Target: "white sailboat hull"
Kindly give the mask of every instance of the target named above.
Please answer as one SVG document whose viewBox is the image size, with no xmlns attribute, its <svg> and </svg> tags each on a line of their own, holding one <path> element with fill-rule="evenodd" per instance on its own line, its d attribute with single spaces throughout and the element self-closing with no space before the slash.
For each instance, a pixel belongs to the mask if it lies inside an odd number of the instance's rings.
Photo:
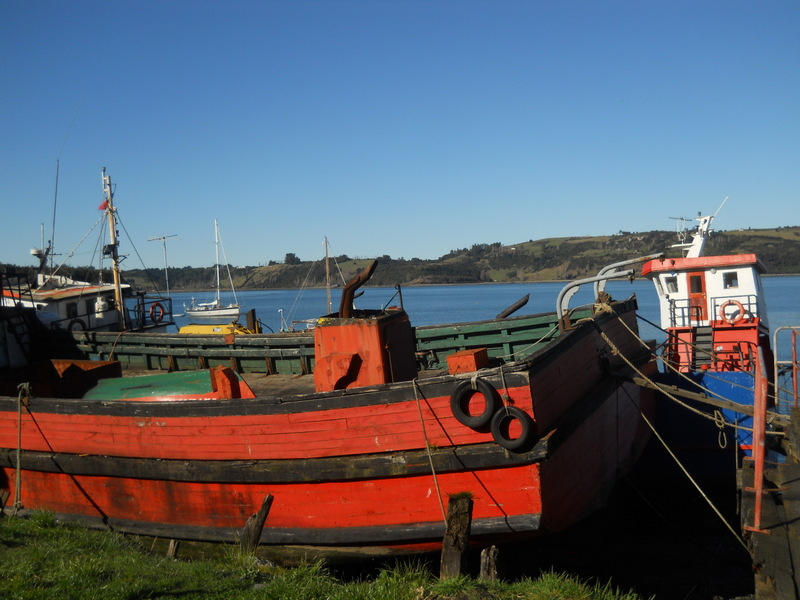
<svg viewBox="0 0 800 600">
<path fill-rule="evenodd" d="M 237 304 L 233 306 L 215 308 L 211 307 L 207 308 L 202 307 L 188 308 L 185 311 L 185 315 L 196 318 L 238 318 L 240 314 L 240 308 Z"/>
</svg>

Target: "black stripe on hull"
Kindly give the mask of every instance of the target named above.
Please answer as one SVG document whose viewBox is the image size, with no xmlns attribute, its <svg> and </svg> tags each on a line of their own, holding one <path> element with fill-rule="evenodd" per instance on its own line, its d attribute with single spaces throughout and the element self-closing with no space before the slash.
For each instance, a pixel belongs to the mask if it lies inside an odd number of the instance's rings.
<svg viewBox="0 0 800 600">
<path fill-rule="evenodd" d="M 372 546 L 395 546 L 440 543 L 445 531 L 444 522 L 340 528 L 270 528 L 268 519 L 259 542 L 264 545 Z M 55 517 L 61 520 L 77 523 L 93 529 L 104 529 L 131 534 L 206 542 L 237 543 L 241 536 L 241 530 L 232 528 L 217 528 L 197 526 L 163 524 L 129 520 L 56 513 Z M 480 518 L 472 520 L 470 539 L 474 541 L 489 540 L 496 538 L 506 541 L 512 536 L 534 536 L 539 530 L 541 517 L 538 513 L 506 517 Z M 31 511 L 21 511 L 22 516 Z"/>
<path fill-rule="evenodd" d="M 276 483 L 319 483 L 338 481 L 390 478 L 430 474 L 431 468 L 425 449 L 387 454 L 344 456 L 306 459 L 258 460 L 168 460 L 84 455 L 23 451 L 21 455 L 21 466 L 23 470 L 84 476 L 117 477 L 134 479 L 191 482 L 278 484 Z M 470 471 L 517 466 L 534 463 L 546 458 L 550 441 L 546 438 L 537 443 L 529 452 L 512 454 L 493 443 L 432 450 L 431 456 L 436 473 Z M 0 467 L 16 469 L 16 451 L 12 449 L 0 449 Z"/>
<path fill-rule="evenodd" d="M 249 399 L 160 401 L 56 399 L 31 397 L 28 402 L 28 410 L 34 414 L 48 413 L 54 414 L 147 418 L 169 418 L 218 417 L 299 414 L 338 409 L 358 408 L 376 405 L 386 405 L 416 400 L 414 382 L 397 383 L 324 393 L 311 393 L 298 396 L 261 396 Z M 465 378 L 452 376 L 443 376 L 417 381 L 416 386 L 421 399 L 449 396 L 453 389 Z M 489 370 L 480 376 L 487 378 L 497 389 L 501 389 L 503 380 L 509 389 L 529 386 L 528 372 L 524 366 L 503 367 L 504 379 L 500 379 L 500 369 Z M 17 413 L 17 397 L 0 397 L 0 412 Z"/>
</svg>

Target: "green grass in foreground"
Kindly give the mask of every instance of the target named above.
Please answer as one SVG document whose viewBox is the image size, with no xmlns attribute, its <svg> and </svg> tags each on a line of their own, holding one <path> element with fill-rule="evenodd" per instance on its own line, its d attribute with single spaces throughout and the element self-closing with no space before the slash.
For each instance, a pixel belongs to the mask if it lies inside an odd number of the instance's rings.
<svg viewBox="0 0 800 600">
<path fill-rule="evenodd" d="M 537 579 L 525 579 L 514 582 L 480 582 L 466 577 L 442 581 L 413 561 L 384 569 L 376 576 L 353 582 L 344 582 L 332 575 L 321 562 L 286 569 L 265 565 L 254 556 L 239 550 L 238 546 L 226 546 L 219 560 L 175 560 L 153 554 L 136 539 L 113 533 L 92 531 L 58 522 L 48 513 L 36 513 L 30 518 L 0 517 L 0 596 L 6 600 L 58 598 L 64 600 L 202 599 L 349 600 L 519 600 L 639 600 L 637 595 L 611 589 L 609 585 L 590 585 L 557 573 L 544 573 Z"/>
</svg>

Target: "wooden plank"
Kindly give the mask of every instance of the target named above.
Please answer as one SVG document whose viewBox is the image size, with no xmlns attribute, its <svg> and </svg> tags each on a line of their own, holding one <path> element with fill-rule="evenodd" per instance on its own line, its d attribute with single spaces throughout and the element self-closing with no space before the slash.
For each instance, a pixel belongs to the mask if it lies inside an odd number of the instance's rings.
<svg viewBox="0 0 800 600">
<path fill-rule="evenodd" d="M 265 522 L 273 502 L 273 495 L 267 493 L 258 512 L 249 517 L 242 531 L 240 544 L 243 550 L 250 552 L 254 552 L 259 545 Z"/>
<path fill-rule="evenodd" d="M 480 565 L 479 578 L 486 581 L 495 581 L 497 578 L 497 567 L 499 552 L 497 546 L 492 545 L 491 547 L 485 548 L 481 551 L 481 561 Z"/>
<path fill-rule="evenodd" d="M 800 591 L 797 586 L 800 586 L 800 463 L 790 463 L 778 466 L 782 491 L 781 500 L 785 516 L 785 523 L 787 540 L 787 569 L 790 573 L 791 578 L 796 586 L 794 590 L 795 598 L 800 598 Z"/>
<path fill-rule="evenodd" d="M 792 540 L 788 528 L 788 516 L 785 511 L 784 490 L 780 495 L 774 492 L 764 494 L 762 506 L 761 522 L 765 532 L 750 532 L 751 555 L 755 579 L 756 596 L 758 600 L 792 600 L 798 598 L 797 583 L 791 557 L 791 544 L 798 544 L 797 540 Z M 752 461 L 746 461 L 741 471 L 742 487 L 742 523 L 749 525 L 754 522 L 754 493 L 746 488 L 753 489 L 753 474 Z M 767 470 L 765 477 L 769 481 L 779 481 L 781 475 L 773 468 Z"/>
<path fill-rule="evenodd" d="M 445 536 L 444 534 L 440 566 L 440 579 L 446 579 L 458 577 L 466 571 L 466 563 L 472 518 L 473 504 L 471 494 L 463 493 L 451 496 L 448 503 Z"/>
</svg>

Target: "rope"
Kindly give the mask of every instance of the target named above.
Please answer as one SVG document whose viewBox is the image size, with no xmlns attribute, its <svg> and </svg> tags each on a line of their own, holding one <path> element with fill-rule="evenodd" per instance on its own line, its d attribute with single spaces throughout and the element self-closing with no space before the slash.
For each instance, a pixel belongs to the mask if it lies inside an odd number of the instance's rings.
<svg viewBox="0 0 800 600">
<path fill-rule="evenodd" d="M 665 367 L 705 393 L 723 399 L 727 399 L 711 391 L 690 378 L 684 373 L 678 370 L 660 356 L 657 357 Z M 706 377 L 714 378 L 718 381 L 724 381 L 727 385 L 750 391 L 751 389 L 737 382 L 722 379 L 707 372 Z M 696 351 L 707 355 L 711 359 L 716 362 L 717 358 L 714 353 L 707 350 L 696 345 L 684 342 Z M 649 320 L 637 314 L 637 318 L 656 329 L 670 336 L 668 332 Z M 778 401 L 776 394 L 769 395 L 777 405 Z M 635 333 L 628 328 L 631 333 L 644 344 L 644 341 Z M 666 347 L 666 342 L 659 347 Z M 782 389 L 775 384 L 776 389 Z"/>
<path fill-rule="evenodd" d="M 16 469 L 15 482 L 15 489 L 14 508 L 12 514 L 15 516 L 19 510 L 23 508 L 21 497 L 21 462 L 22 440 L 22 416 L 23 396 L 27 401 L 30 396 L 30 383 L 22 383 L 18 385 L 18 395 L 17 410 L 18 414 L 17 425 Z"/>
<path fill-rule="evenodd" d="M 727 436 L 725 430 L 726 421 L 723 416 L 720 410 L 715 409 L 713 414 L 713 418 L 714 422 L 718 429 L 718 444 L 721 449 L 725 449 L 727 446 Z"/>
<path fill-rule="evenodd" d="M 725 526 L 742 546 L 747 550 L 749 550 L 746 544 L 731 526 L 714 504 L 684 466 L 657 431 L 652 423 L 640 409 L 640 415 L 651 431 L 693 485 Z M 649 377 L 645 376 L 627 357 L 623 355 L 610 339 L 606 333 L 601 331 L 600 333 L 602 337 L 609 346 L 613 354 L 620 357 L 623 361 L 641 377 L 652 383 Z M 667 396 L 681 405 L 707 418 L 714 418 L 685 404 L 664 390 L 660 390 Z M 632 331 L 624 321 L 620 318 L 619 322 L 623 324 L 634 337 L 641 341 L 645 347 L 649 347 L 641 338 L 637 333 Z"/>
<path fill-rule="evenodd" d="M 509 398 L 508 387 L 505 376 L 506 374 L 505 370 L 501 366 L 500 372 L 503 390 L 503 392 L 501 395 L 501 400 L 503 404 L 503 409 L 506 415 L 509 415 L 508 406 L 509 408 Z"/>
<path fill-rule="evenodd" d="M 502 355 L 498 355 L 496 359 L 515 359 L 527 353 L 541 343 L 552 339 L 551 337 L 554 332 L 558 331 L 558 326 L 557 324 L 541 337 L 532 343 L 514 352 L 510 352 L 509 354 Z"/>
<path fill-rule="evenodd" d="M 696 489 L 729 531 L 744 548 L 749 551 L 747 545 L 735 531 L 710 499 L 690 474 L 657 431 L 645 414 L 640 411 L 640 415 L 655 437 L 656 437 Z"/>
<path fill-rule="evenodd" d="M 126 331 L 121 331 L 115 338 L 112 344 L 111 350 L 109 354 L 109 360 L 114 360 L 115 350 L 117 344 L 125 332 Z"/>
<path fill-rule="evenodd" d="M 605 333 L 601 332 L 602 336 L 612 349 L 612 353 L 619 356 L 641 377 L 653 385 L 668 398 L 693 413 L 705 419 L 716 422 L 715 417 L 701 410 L 697 409 L 682 401 L 654 382 L 633 365 L 614 345 Z M 726 400 L 727 399 L 697 383 L 685 374 L 677 370 L 660 356 L 656 354 L 652 355 L 666 367 L 706 394 Z M 641 342 L 643 346 L 649 349 L 649 345 L 635 332 L 631 329 L 625 321 L 620 319 L 618 322 L 622 324 L 631 334 L 634 337 Z M 754 429 L 745 427 L 735 423 L 725 422 L 731 428 L 742 431 L 752 433 Z M 776 431 L 768 431 L 767 434 L 778 436 L 786 435 L 782 432 Z"/>
<path fill-rule="evenodd" d="M 671 394 L 665 389 L 657 384 L 639 369 L 626 357 L 622 353 L 613 343 L 604 332 L 600 332 L 602 337 L 610 347 L 613 354 L 619 357 L 643 379 L 654 386 L 665 396 L 689 411 L 705 419 L 714 421 L 714 417 L 699 409 L 693 407 Z M 730 427 L 746 431 L 752 432 L 752 430 L 733 423 L 727 423 Z M 628 328 L 634 336 L 641 340 L 637 334 Z M 654 357 L 662 361 L 662 363 L 666 364 L 659 356 Z M 621 323 L 627 327 L 624 321 L 620 320 Z"/>
<path fill-rule="evenodd" d="M 425 441 L 425 445 L 437 495 L 442 515 L 443 521 L 446 527 L 447 519 L 446 512 L 444 506 L 441 492 L 433 460 L 427 431 L 421 408 L 420 391 L 416 377 L 412 382 L 420 420 Z"/>
</svg>

